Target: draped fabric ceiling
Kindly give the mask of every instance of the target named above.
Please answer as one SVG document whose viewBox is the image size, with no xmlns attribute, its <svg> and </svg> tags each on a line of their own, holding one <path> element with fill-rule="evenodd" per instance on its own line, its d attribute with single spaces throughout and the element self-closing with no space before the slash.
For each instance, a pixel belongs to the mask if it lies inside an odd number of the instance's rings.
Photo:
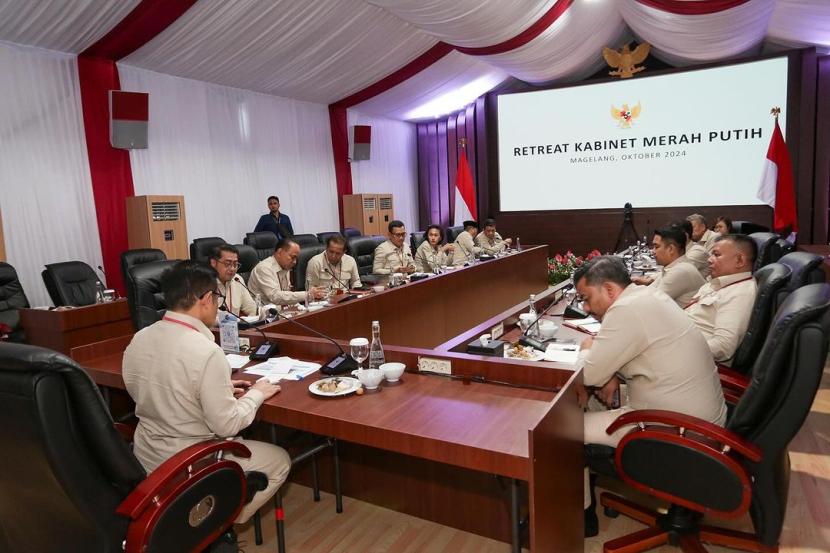
<svg viewBox="0 0 830 553">
<path fill-rule="evenodd" d="M 655 56 L 673 65 L 689 65 L 757 53 L 765 43 L 830 48 L 830 2 L 824 0 L 311 0 L 300 2 L 290 0 L 200 0 L 150 41 L 122 59 L 121 63 L 163 73 L 317 103 L 332 104 L 350 96 L 360 101 L 343 106 L 397 119 L 427 119 L 456 109 L 510 77 L 536 84 L 578 80 L 602 68 L 601 48 L 633 39 L 651 42 Z M 35 0 L 0 0 L 0 40 L 78 54 L 103 37 L 139 4 L 163 0 Z M 388 76 L 403 69 L 405 78 L 387 80 Z M 420 57 L 431 51 L 428 62 Z"/>
</svg>

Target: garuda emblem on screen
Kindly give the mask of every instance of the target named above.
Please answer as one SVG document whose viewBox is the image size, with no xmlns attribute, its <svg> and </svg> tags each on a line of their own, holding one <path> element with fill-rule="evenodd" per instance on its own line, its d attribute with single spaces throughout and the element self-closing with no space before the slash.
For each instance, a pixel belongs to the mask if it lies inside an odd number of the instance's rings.
<svg viewBox="0 0 830 553">
<path fill-rule="evenodd" d="M 621 108 L 618 108 L 612 105 L 611 108 L 611 115 L 618 123 L 618 127 L 625 129 L 631 128 L 634 121 L 641 114 L 641 106 L 639 100 L 637 104 L 630 109 L 628 104 L 623 104 Z"/>
</svg>

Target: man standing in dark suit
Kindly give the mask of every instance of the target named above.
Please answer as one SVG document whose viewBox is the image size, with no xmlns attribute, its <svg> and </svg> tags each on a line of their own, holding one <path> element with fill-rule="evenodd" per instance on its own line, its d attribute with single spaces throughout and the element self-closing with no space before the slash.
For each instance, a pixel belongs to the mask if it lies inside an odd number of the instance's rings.
<svg viewBox="0 0 830 553">
<path fill-rule="evenodd" d="M 259 220 L 253 232 L 258 232 L 269 231 L 275 234 L 279 240 L 292 237 L 294 233 L 290 218 L 285 214 L 280 212 L 280 202 L 278 196 L 268 196 L 268 203 L 269 213 L 262 215 Z"/>
</svg>

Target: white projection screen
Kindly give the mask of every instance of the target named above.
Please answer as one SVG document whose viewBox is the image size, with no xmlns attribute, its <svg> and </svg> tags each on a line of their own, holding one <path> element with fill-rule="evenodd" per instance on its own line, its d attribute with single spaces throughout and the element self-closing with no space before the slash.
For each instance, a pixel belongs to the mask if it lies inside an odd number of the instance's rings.
<svg viewBox="0 0 830 553">
<path fill-rule="evenodd" d="M 756 195 L 774 123 L 769 111 L 775 106 L 782 107 L 779 123 L 784 133 L 786 126 L 788 59 L 784 57 L 741 64 L 596 84 L 498 96 L 499 199 L 501 212 L 617 208 L 630 201 L 636 207 L 727 205 L 761 205 Z"/>
</svg>

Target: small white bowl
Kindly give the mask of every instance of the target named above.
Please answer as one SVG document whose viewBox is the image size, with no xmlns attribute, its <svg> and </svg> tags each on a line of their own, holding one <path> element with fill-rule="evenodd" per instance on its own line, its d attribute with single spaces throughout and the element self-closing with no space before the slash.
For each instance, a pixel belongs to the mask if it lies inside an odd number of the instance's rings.
<svg viewBox="0 0 830 553">
<path fill-rule="evenodd" d="M 375 285 L 377 286 L 372 286 L 372 290 L 377 293 L 382 292 L 385 290 L 385 286 L 381 285 Z"/>
<path fill-rule="evenodd" d="M 379 368 L 382 372 L 385 378 L 389 382 L 397 382 L 405 370 L 406 367 L 405 364 L 397 362 L 391 362 L 382 364 Z"/>
<path fill-rule="evenodd" d="M 539 322 L 539 329 L 542 339 L 547 340 L 554 338 L 559 328 L 553 321 L 544 320 Z"/>
</svg>

